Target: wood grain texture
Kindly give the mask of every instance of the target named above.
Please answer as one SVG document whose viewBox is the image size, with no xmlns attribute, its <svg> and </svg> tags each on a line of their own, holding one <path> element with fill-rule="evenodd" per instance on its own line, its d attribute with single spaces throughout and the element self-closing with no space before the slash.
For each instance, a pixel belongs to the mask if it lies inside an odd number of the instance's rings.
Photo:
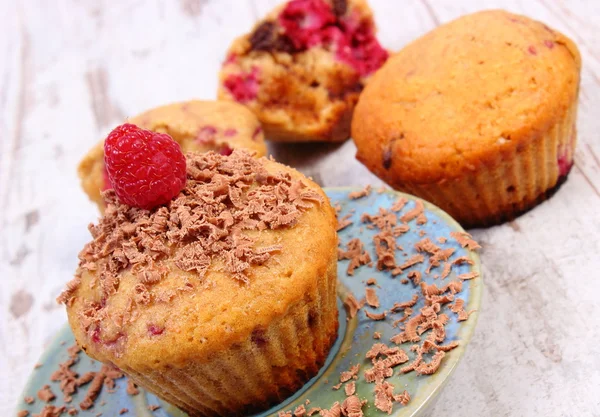
<svg viewBox="0 0 600 417">
<path fill-rule="evenodd" d="M 182 0 L 169 2 L 130 0 L 121 1 L 31 0 L 24 2 L 0 2 L 0 15 L 4 16 L 0 44 L 0 277 L 0 415 L 9 416 L 27 377 L 49 339 L 65 321 L 64 311 L 53 300 L 75 269 L 77 252 L 88 239 L 86 225 L 97 218 L 96 209 L 81 192 L 75 172 L 78 159 L 108 130 L 128 116 L 157 105 L 189 98 L 214 99 L 219 65 L 230 42 L 279 1 L 275 0 Z M 600 334 L 598 330 L 600 227 L 600 117 L 600 2 L 555 0 L 518 1 L 472 0 L 371 0 L 380 28 L 380 36 L 386 47 L 397 49 L 441 23 L 479 9 L 500 7 L 539 19 L 571 36 L 579 45 L 583 58 L 576 165 L 564 187 L 550 200 L 505 226 L 473 231 L 484 247 L 482 254 L 486 288 L 478 329 L 466 356 L 434 409 L 434 415 L 459 416 L 493 415 L 497 416 L 554 415 L 579 417 L 600 415 Z M 355 147 L 349 142 L 339 145 L 307 145 L 271 146 L 271 153 L 281 161 L 297 167 L 326 186 L 380 183 L 354 159 Z"/>
</svg>

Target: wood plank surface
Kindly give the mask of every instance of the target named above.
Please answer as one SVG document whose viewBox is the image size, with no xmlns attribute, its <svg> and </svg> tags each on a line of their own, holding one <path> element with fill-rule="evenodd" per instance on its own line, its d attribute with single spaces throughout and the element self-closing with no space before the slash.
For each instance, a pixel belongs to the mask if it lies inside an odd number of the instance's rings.
<svg viewBox="0 0 600 417">
<path fill-rule="evenodd" d="M 88 239 L 87 224 L 97 218 L 98 212 L 81 191 L 75 171 L 79 159 L 103 135 L 126 117 L 160 104 L 191 98 L 215 98 L 218 68 L 231 39 L 250 28 L 255 20 L 279 2 L 274 0 L 125 0 L 121 1 L 29 0 L 20 2 L 0 1 L 0 15 L 4 17 L 0 32 L 0 308 L 0 415 L 9 416 L 33 365 L 54 333 L 65 323 L 66 315 L 54 300 L 75 269 L 78 251 Z M 509 224 L 473 232 L 484 247 L 482 254 L 486 288 L 478 328 L 465 357 L 435 407 L 433 415 L 458 416 L 600 416 L 600 321 L 597 310 L 600 305 L 600 141 L 600 1 L 537 0 L 533 1 L 505 0 L 371 0 L 380 29 L 380 37 L 385 46 L 395 50 L 440 24 L 482 8 L 503 8 L 539 19 L 574 39 L 583 55 L 576 163 L 568 181 L 553 198 Z M 305 145 L 271 146 L 271 151 L 278 160 L 295 166 L 325 186 L 375 184 L 380 182 L 354 159 L 355 147 L 350 140 L 342 145 Z"/>
</svg>

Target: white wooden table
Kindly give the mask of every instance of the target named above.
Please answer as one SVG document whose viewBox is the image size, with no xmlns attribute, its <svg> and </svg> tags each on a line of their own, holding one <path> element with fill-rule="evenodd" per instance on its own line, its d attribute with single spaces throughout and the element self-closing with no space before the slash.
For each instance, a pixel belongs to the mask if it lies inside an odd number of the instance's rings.
<svg viewBox="0 0 600 417">
<path fill-rule="evenodd" d="M 65 323 L 65 312 L 53 301 L 76 267 L 78 251 L 89 238 L 86 226 L 98 216 L 95 208 L 81 192 L 75 172 L 78 161 L 91 145 L 124 118 L 156 105 L 189 98 L 214 98 L 219 66 L 229 42 L 273 6 L 278 0 L 230 0 L 126 1 L 26 0 L 0 3 L 0 190 L 0 415 L 9 417 L 30 370 L 54 333 Z M 482 254 L 486 286 L 480 322 L 467 354 L 435 408 L 435 415 L 456 416 L 599 416 L 600 406 L 600 198 L 600 1 L 587 1 L 371 0 L 380 28 L 380 38 L 386 47 L 396 49 L 441 23 L 482 8 L 501 7 L 536 18 L 568 34 L 578 43 L 584 59 L 578 125 L 579 139 L 574 168 L 567 182 L 551 200 L 509 224 L 473 232 L 484 246 Z M 349 141 L 341 146 L 295 146 L 271 148 L 277 159 L 293 165 L 318 179 L 324 186 L 378 183 L 354 158 L 355 146 Z"/>
</svg>

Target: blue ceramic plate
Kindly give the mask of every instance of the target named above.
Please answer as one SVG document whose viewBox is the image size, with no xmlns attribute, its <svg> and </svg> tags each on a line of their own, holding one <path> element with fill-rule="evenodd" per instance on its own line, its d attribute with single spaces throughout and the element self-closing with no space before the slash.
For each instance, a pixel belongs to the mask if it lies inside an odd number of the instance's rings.
<svg viewBox="0 0 600 417">
<path fill-rule="evenodd" d="M 342 402 L 345 397 L 344 390 L 335 391 L 331 387 L 338 383 L 340 372 L 348 370 L 352 365 L 361 364 L 356 393 L 359 397 L 368 399 L 369 403 L 363 409 L 365 416 L 384 416 L 373 405 L 373 384 L 367 384 L 361 372 L 371 366 L 365 355 L 374 343 L 373 332 L 381 332 L 381 341 L 392 345 L 388 339 L 399 331 L 391 323 L 403 314 L 388 315 L 384 321 L 372 321 L 361 311 L 349 321 L 340 300 L 340 326 L 338 339 L 321 371 L 298 392 L 283 403 L 259 415 L 272 416 L 283 410 L 292 410 L 310 398 L 310 405 L 306 408 L 316 407 L 329 408 L 336 401 Z M 475 265 L 462 264 L 454 266 L 450 275 L 444 280 L 432 278 L 440 269 L 425 274 L 428 262 L 418 264 L 408 270 L 419 270 L 427 284 L 436 283 L 439 287 L 457 279 L 457 275 L 474 271 L 480 274 L 478 278 L 463 282 L 463 290 L 456 297 L 464 299 L 466 312 L 479 309 L 483 285 L 478 255 L 463 248 L 449 236 L 451 231 L 464 231 L 455 221 L 436 207 L 424 201 L 427 223 L 418 226 L 414 220 L 410 222 L 411 230 L 397 238 L 397 243 L 404 248 L 406 258 L 396 254 L 398 263 L 417 253 L 413 245 L 423 238 L 421 230 L 435 243 L 438 237 L 449 238 L 443 246 L 457 249 L 449 260 L 462 256 L 469 257 Z M 407 390 L 412 398 L 406 407 L 395 402 L 393 416 L 420 416 L 429 408 L 444 386 L 461 358 L 474 330 L 478 314 L 475 310 L 467 321 L 457 322 L 455 313 L 447 312 L 451 320 L 446 326 L 446 344 L 454 340 L 459 341 L 459 346 L 447 354 L 437 372 L 432 375 L 401 374 L 396 366 L 394 375 L 386 380 L 395 386 L 395 393 Z M 369 196 L 354 200 L 347 199 L 348 193 L 360 189 L 344 188 L 328 188 L 326 192 L 333 204 L 340 203 L 340 217 L 350 213 L 352 224 L 339 232 L 342 248 L 352 238 L 360 238 L 372 259 L 376 259 L 372 238 L 377 232 L 366 227 L 360 220 L 362 213 L 377 214 L 380 208 L 389 209 L 401 195 L 410 201 L 398 215 L 400 216 L 413 208 L 417 198 L 390 190 L 382 193 L 372 192 Z M 367 278 L 375 278 L 381 307 L 377 309 L 368 308 L 373 312 L 388 310 L 396 302 L 410 300 L 413 294 L 420 293 L 420 287 L 401 283 L 402 276 L 393 279 L 389 271 L 378 271 L 375 267 L 363 266 L 356 269 L 353 277 L 347 275 L 348 259 L 338 262 L 339 295 L 341 301 L 350 291 L 358 300 L 364 297 Z M 184 417 L 185 414 L 142 389 L 136 397 L 126 394 L 126 378 L 117 380 L 115 392 L 109 394 L 104 387 L 92 410 L 80 411 L 79 416 L 118 416 L 121 409 L 129 409 L 123 416 L 152 417 Z M 66 325 L 41 358 L 42 366 L 34 370 L 21 398 L 34 396 L 44 384 L 49 384 L 58 397 L 57 404 L 62 405 L 62 395 L 57 382 L 49 382 L 50 376 L 60 363 L 68 359 L 66 347 L 74 344 L 74 337 Z M 101 369 L 99 364 L 81 353 L 79 362 L 71 368 L 80 374 Z M 39 413 L 44 404 L 36 398 L 35 404 L 28 405 L 21 399 L 16 409 Z M 79 404 L 85 396 L 86 386 L 74 395 L 72 404 Z M 409 350 L 410 342 L 401 346 L 412 360 L 415 354 Z M 148 405 L 159 405 L 158 409 L 150 411 Z M 422 296 L 414 311 L 423 306 Z M 447 304 L 442 311 L 448 310 Z"/>
</svg>

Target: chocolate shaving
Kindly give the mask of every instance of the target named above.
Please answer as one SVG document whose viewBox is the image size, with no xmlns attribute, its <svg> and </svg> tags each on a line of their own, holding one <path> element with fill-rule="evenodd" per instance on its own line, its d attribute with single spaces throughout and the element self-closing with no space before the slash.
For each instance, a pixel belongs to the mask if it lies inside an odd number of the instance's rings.
<svg viewBox="0 0 600 417">
<path fill-rule="evenodd" d="M 391 211 L 396 212 L 400 212 L 408 202 L 408 200 L 407 199 L 403 197 L 399 197 L 393 204 L 390 209 Z"/>
<path fill-rule="evenodd" d="M 367 401 L 361 401 L 356 395 L 351 395 L 345 399 L 341 406 L 341 410 L 343 415 L 349 417 L 363 417 L 362 407 Z"/>
<path fill-rule="evenodd" d="M 422 314 L 418 314 L 418 315 L 410 319 L 406 323 L 405 330 L 402 332 L 394 336 L 390 339 L 393 343 L 400 344 L 404 343 L 408 341 L 416 342 L 420 341 L 420 337 L 417 332 L 418 326 L 423 323 L 426 319 Z"/>
<path fill-rule="evenodd" d="M 57 397 L 56 396 L 52 391 L 49 385 L 45 385 L 37 392 L 37 396 L 41 401 L 45 402 L 49 402 L 55 399 Z"/>
<path fill-rule="evenodd" d="M 371 191 L 371 185 L 367 185 L 365 188 L 359 191 L 350 192 L 347 197 L 350 199 L 359 199 L 370 195 Z"/>
<path fill-rule="evenodd" d="M 465 247 L 469 250 L 474 251 L 481 248 L 481 247 L 472 237 L 469 233 L 465 232 L 451 232 L 450 234 L 464 249 Z"/>
<path fill-rule="evenodd" d="M 374 403 L 376 408 L 384 413 L 391 414 L 393 406 L 393 394 L 394 386 L 386 381 L 376 384 L 374 389 L 375 397 Z"/>
<path fill-rule="evenodd" d="M 351 293 L 347 293 L 346 297 L 344 300 L 344 306 L 350 319 L 355 318 L 356 314 L 362 307 L 361 305 Z"/>
<path fill-rule="evenodd" d="M 406 390 L 401 394 L 395 395 L 393 400 L 405 406 L 409 403 L 411 398 L 408 392 Z"/>
<path fill-rule="evenodd" d="M 17 417 L 25 417 L 29 416 L 29 411 L 25 410 L 20 410 L 19 412 L 18 410 Z"/>
<path fill-rule="evenodd" d="M 421 283 L 422 279 L 422 275 L 420 271 L 412 271 L 408 273 L 407 277 L 412 281 L 413 285 L 417 286 L 418 285 Z"/>
<path fill-rule="evenodd" d="M 395 214 L 386 210 L 382 208 L 379 208 L 379 214 L 374 215 L 370 215 L 367 213 L 363 213 L 361 216 L 361 222 L 366 223 L 372 223 L 374 226 L 383 231 L 393 227 L 397 225 L 397 218 Z"/>
<path fill-rule="evenodd" d="M 358 373 L 360 368 L 360 364 L 357 364 L 353 366 L 347 371 L 342 372 L 340 376 L 340 382 L 343 383 L 348 381 L 352 379 L 356 379 Z"/>
<path fill-rule="evenodd" d="M 345 251 L 338 249 L 338 260 L 349 259 L 350 261 L 347 268 L 347 274 L 351 276 L 354 274 L 354 270 L 360 266 L 368 264 L 371 260 L 369 253 L 364 250 L 364 246 L 358 237 L 350 240 L 347 244 L 347 250 Z"/>
<path fill-rule="evenodd" d="M 96 399 L 100 393 L 103 384 L 106 378 L 106 372 L 109 368 L 105 365 L 103 365 L 100 371 L 96 373 L 96 374 L 91 382 L 85 397 L 83 401 L 78 406 L 83 410 L 87 410 L 93 407 L 94 403 Z"/>
<path fill-rule="evenodd" d="M 393 370 L 385 361 L 381 360 L 380 361 L 376 361 L 373 367 L 365 371 L 364 375 L 366 382 L 371 383 L 375 382 L 376 383 L 381 383 L 386 378 L 390 378 L 393 374 Z"/>
<path fill-rule="evenodd" d="M 128 395 L 133 396 L 134 396 L 139 394 L 139 391 L 135 383 L 130 379 L 128 379 L 127 383 L 126 392 Z"/>
<path fill-rule="evenodd" d="M 123 408 L 119 411 L 119 415 L 121 415 L 125 414 L 129 412 L 129 409 L 125 408 Z"/>
<path fill-rule="evenodd" d="M 463 282 L 461 281 L 454 281 L 449 283 L 444 287 L 442 289 L 442 293 L 443 293 L 450 291 L 453 295 L 462 291 Z"/>
<path fill-rule="evenodd" d="M 440 368 L 441 362 L 444 357 L 446 353 L 442 350 L 438 350 L 434 355 L 429 363 L 421 363 L 414 369 L 417 374 L 425 374 L 429 375 L 434 373 Z"/>
<path fill-rule="evenodd" d="M 342 387 L 343 383 L 341 383 L 341 382 L 337 384 L 332 386 L 333 391 L 334 390 L 338 390 Z"/>
<path fill-rule="evenodd" d="M 367 285 L 377 285 L 377 280 L 374 278 L 369 278 L 366 282 Z"/>
<path fill-rule="evenodd" d="M 338 231 L 342 230 L 353 223 L 353 222 L 349 220 L 351 218 L 352 214 L 348 214 L 339 219 L 338 222 L 336 230 Z"/>
<path fill-rule="evenodd" d="M 457 321 L 466 321 L 469 317 L 475 310 L 473 310 L 467 313 L 464 309 L 464 303 L 465 303 L 463 299 L 456 299 L 455 303 L 454 304 L 450 306 L 450 310 L 455 313 L 457 314 Z"/>
<path fill-rule="evenodd" d="M 305 416 L 306 412 L 306 410 L 304 405 L 300 405 L 294 410 L 293 415 L 296 417 L 301 417 Z"/>
<path fill-rule="evenodd" d="M 65 406 L 61 406 L 47 405 L 45 406 L 44 406 L 40 413 L 41 414 L 34 415 L 34 417 L 59 417 L 65 412 L 66 408 Z"/>
<path fill-rule="evenodd" d="M 423 342 L 422 349 L 423 353 L 427 353 L 433 350 L 438 351 L 442 351 L 447 352 L 457 347 L 458 347 L 459 343 L 457 341 L 453 341 L 446 345 L 438 345 L 433 342 L 433 341 L 427 339 Z"/>
<path fill-rule="evenodd" d="M 379 313 L 373 313 L 366 310 L 365 311 L 365 315 L 370 319 L 376 321 L 380 321 L 385 319 L 386 315 L 386 313 L 385 312 Z"/>
<path fill-rule="evenodd" d="M 420 200 L 416 200 L 415 203 L 415 207 L 403 215 L 400 220 L 405 223 L 407 223 L 420 216 L 420 215 L 424 215 L 424 206 L 422 201 Z M 416 222 L 420 225 L 422 223 Z M 421 221 L 423 220 L 422 218 Z"/>
<path fill-rule="evenodd" d="M 461 257 L 456 258 L 452 263 L 456 265 L 466 264 L 473 265 L 474 263 L 474 261 L 469 258 L 465 256 L 461 256 Z"/>
<path fill-rule="evenodd" d="M 397 248 L 396 242 L 391 230 L 388 228 L 373 236 L 373 240 L 375 247 L 375 251 L 377 258 L 377 269 L 382 270 L 393 269 L 396 267 L 395 254 L 396 246 Z"/>
<path fill-rule="evenodd" d="M 399 323 L 403 323 L 412 315 L 413 311 L 413 309 L 409 307 L 405 309 L 404 309 L 403 313 L 404 313 L 403 317 L 393 322 L 392 326 L 395 327 L 397 327 Z"/>
<path fill-rule="evenodd" d="M 379 299 L 374 288 L 366 288 L 365 291 L 366 297 L 366 301 L 368 305 L 374 308 L 378 308 L 380 306 Z"/>
<path fill-rule="evenodd" d="M 34 397 L 30 396 L 28 396 L 24 397 L 24 399 L 25 403 L 29 404 L 29 405 L 34 403 L 35 401 Z"/>
<path fill-rule="evenodd" d="M 396 312 L 401 311 L 407 308 L 412 307 L 417 303 L 418 299 L 418 294 L 414 294 L 411 299 L 411 300 L 403 302 L 396 302 L 391 309 L 391 311 Z"/>
<path fill-rule="evenodd" d="M 470 280 L 478 277 L 479 276 L 478 272 L 473 271 L 473 272 L 458 275 L 458 278 L 464 281 L 465 280 Z"/>
<path fill-rule="evenodd" d="M 422 294 L 425 296 L 439 295 L 443 293 L 444 291 L 436 286 L 435 284 L 428 285 L 427 283 L 423 282 L 420 285 Z"/>
<path fill-rule="evenodd" d="M 160 405 L 148 405 L 147 409 L 150 411 L 155 411 L 160 408 L 161 408 Z"/>
<path fill-rule="evenodd" d="M 321 413 L 322 417 L 340 417 L 341 415 L 341 407 L 339 403 L 340 402 L 335 402 L 331 408 L 329 409 L 321 410 Z"/>
<path fill-rule="evenodd" d="M 355 381 L 350 381 L 349 383 L 345 385 L 345 392 L 346 396 L 351 396 L 355 394 L 356 389 L 356 385 Z"/>
<path fill-rule="evenodd" d="M 424 261 L 424 256 L 420 254 L 416 254 L 411 257 L 407 260 L 401 265 L 396 268 L 391 272 L 393 276 L 395 276 L 401 274 L 403 270 L 411 267 L 415 265 Z"/>
<path fill-rule="evenodd" d="M 382 336 L 380 332 L 374 332 L 373 334 L 373 338 L 379 340 L 377 339 L 381 339 Z"/>
<path fill-rule="evenodd" d="M 78 276 L 76 276 L 67 283 L 64 291 L 57 297 L 56 301 L 60 304 L 64 304 L 69 305 L 75 293 L 79 287 L 81 283 L 81 278 Z"/>
<path fill-rule="evenodd" d="M 441 275 L 440 274 L 441 279 L 444 279 L 450 274 L 452 266 L 453 263 L 447 262 L 445 262 L 443 268 Z"/>
</svg>

